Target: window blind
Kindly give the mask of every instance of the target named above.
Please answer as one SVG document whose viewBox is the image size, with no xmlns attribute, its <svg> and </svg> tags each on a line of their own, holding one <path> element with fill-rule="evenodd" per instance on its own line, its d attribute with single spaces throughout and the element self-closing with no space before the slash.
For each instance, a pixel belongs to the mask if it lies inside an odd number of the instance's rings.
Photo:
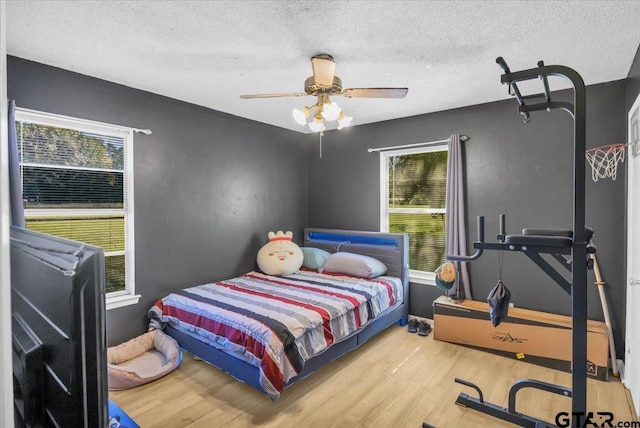
<svg viewBox="0 0 640 428">
<path fill-rule="evenodd" d="M 389 155 L 387 164 L 388 168 L 387 174 L 388 184 L 387 204 L 388 228 L 389 232 L 407 233 L 409 237 L 410 270 L 432 272 L 445 260 L 445 215 L 446 207 L 447 149 L 438 150 L 431 150 L 424 152 L 407 154 Z"/>
<path fill-rule="evenodd" d="M 126 217 L 125 146 L 126 138 L 122 135 L 94 132 L 22 120 L 15 122 L 19 146 L 26 228 L 105 248 L 105 261 L 107 292 L 116 292 L 126 289 L 126 254 L 125 223 Z"/>
</svg>

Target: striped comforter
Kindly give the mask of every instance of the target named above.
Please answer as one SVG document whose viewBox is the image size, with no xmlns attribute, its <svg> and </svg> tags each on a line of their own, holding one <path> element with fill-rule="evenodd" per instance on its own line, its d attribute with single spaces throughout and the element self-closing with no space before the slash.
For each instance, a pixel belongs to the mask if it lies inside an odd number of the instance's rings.
<svg viewBox="0 0 640 428">
<path fill-rule="evenodd" d="M 304 270 L 292 275 L 279 277 L 253 272 L 231 279 L 185 289 L 157 301 L 149 313 L 151 317 L 189 334 L 197 336 L 201 340 L 259 368 L 261 386 L 273 401 L 277 399 L 288 381 L 302 370 L 306 360 L 321 352 L 334 343 L 362 328 L 365 324 L 402 300 L 402 285 L 399 279 L 388 277 L 366 279 Z"/>
</svg>

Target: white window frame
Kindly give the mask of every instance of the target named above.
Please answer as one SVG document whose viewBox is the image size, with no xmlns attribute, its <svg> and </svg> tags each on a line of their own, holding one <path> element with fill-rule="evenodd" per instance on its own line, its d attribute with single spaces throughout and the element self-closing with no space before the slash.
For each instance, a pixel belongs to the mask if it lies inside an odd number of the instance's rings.
<svg viewBox="0 0 640 428">
<path fill-rule="evenodd" d="M 107 293 L 106 298 L 106 309 L 108 310 L 135 304 L 139 301 L 141 295 L 135 293 L 135 261 L 134 222 L 134 186 L 133 161 L 134 157 L 133 144 L 133 135 L 134 129 L 104 123 L 21 108 L 15 108 L 16 121 L 22 121 L 57 127 L 72 129 L 84 132 L 115 136 L 124 139 L 124 209 L 113 209 L 101 210 L 99 212 L 123 214 L 125 219 L 125 252 L 109 252 L 108 255 L 120 255 L 125 254 L 126 273 L 125 278 L 125 290 Z M 86 210 L 35 210 L 25 209 L 25 217 L 32 215 L 44 216 L 64 214 L 79 215 L 86 214 Z"/>
<path fill-rule="evenodd" d="M 388 173 L 388 162 L 390 157 L 440 151 L 448 151 L 448 144 L 440 144 L 427 146 L 385 151 L 380 151 L 380 232 L 389 232 L 388 214 L 393 213 L 437 214 L 446 214 L 446 209 L 434 208 L 389 208 L 388 203 L 389 180 Z M 409 271 L 409 281 L 415 283 L 436 286 L 434 272 L 422 271 L 411 269 Z"/>
</svg>

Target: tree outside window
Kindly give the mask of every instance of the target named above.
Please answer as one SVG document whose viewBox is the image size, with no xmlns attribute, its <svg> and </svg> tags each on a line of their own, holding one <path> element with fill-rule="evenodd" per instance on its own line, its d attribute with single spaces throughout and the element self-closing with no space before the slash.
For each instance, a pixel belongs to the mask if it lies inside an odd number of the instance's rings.
<svg viewBox="0 0 640 428">
<path fill-rule="evenodd" d="M 445 261 L 445 222 L 446 210 L 447 146 L 438 146 L 419 149 L 381 152 L 381 230 L 387 232 L 407 233 L 409 237 L 409 268 L 413 280 L 419 277 L 430 278 L 437 267 Z M 425 277 L 419 273 L 431 273 Z"/>
</svg>

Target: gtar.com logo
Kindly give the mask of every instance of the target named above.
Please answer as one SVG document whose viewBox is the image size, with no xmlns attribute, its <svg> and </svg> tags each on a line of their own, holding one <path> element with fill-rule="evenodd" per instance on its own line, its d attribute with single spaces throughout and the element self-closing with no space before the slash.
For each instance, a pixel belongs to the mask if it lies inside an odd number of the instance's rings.
<svg viewBox="0 0 640 428">
<path fill-rule="evenodd" d="M 636 427 L 640 427 L 640 421 L 618 421 L 614 422 L 614 414 L 611 412 L 603 412 L 561 412 L 556 415 L 555 422 L 557 426 L 562 428 L 569 427 L 582 427 L 580 428 L 593 427 L 597 428 L 600 427 L 626 427 L 631 428 Z"/>
</svg>

